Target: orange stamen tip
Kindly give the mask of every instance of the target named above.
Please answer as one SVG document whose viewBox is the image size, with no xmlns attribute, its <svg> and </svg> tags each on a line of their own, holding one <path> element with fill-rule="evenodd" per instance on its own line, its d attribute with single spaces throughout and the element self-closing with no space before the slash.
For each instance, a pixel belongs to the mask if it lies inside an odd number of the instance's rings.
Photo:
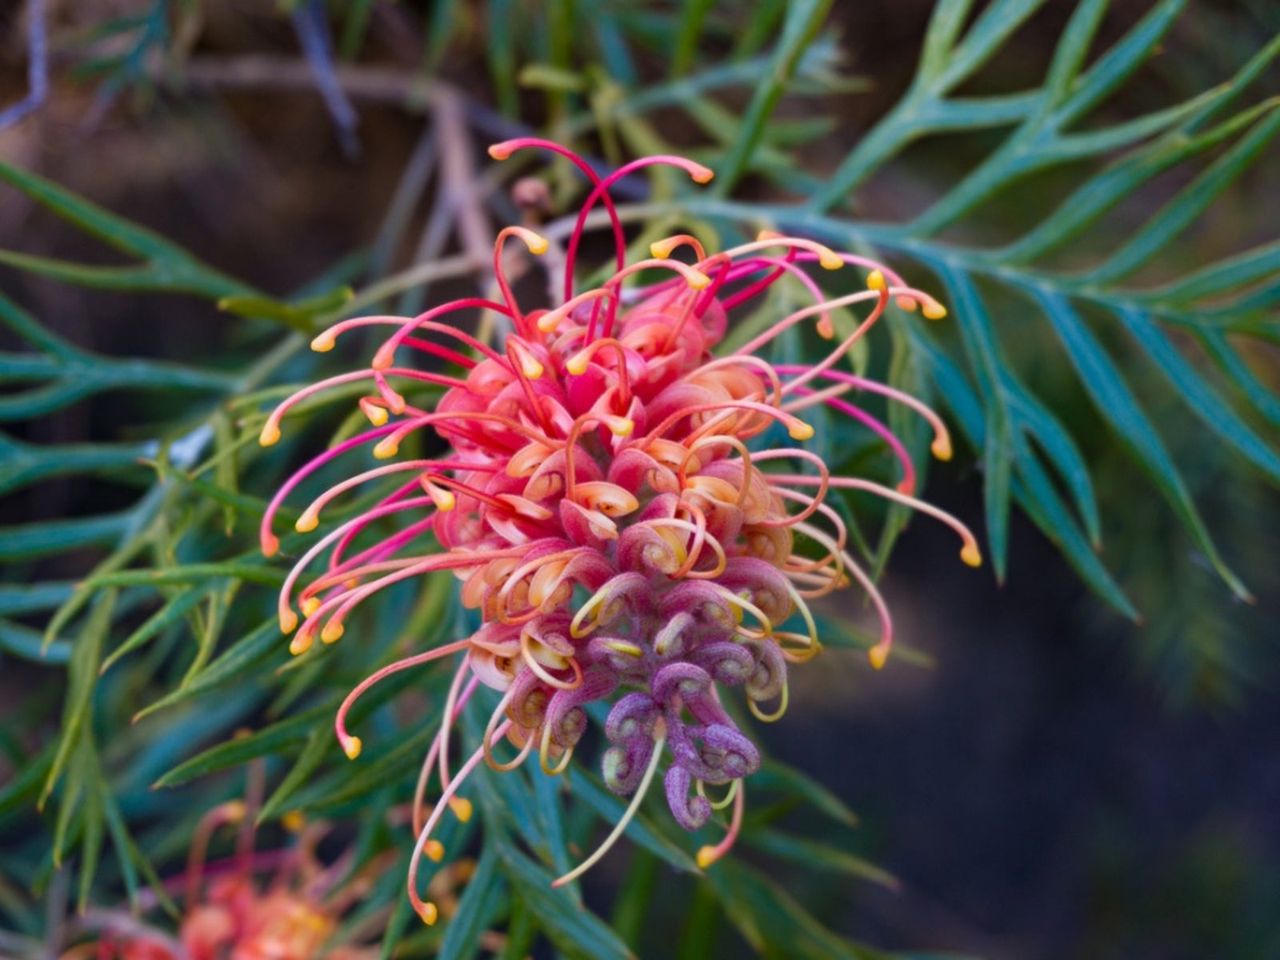
<svg viewBox="0 0 1280 960">
<path fill-rule="evenodd" d="M 878 269 L 870 272 L 866 279 L 866 285 L 869 290 L 882 291 L 886 290 L 886 281 L 882 272 Z"/>
<path fill-rule="evenodd" d="M 418 915 L 424 924 L 431 926 L 435 924 L 438 918 L 438 910 L 435 904 L 427 902 L 416 908 Z"/>
<path fill-rule="evenodd" d="M 321 601 L 318 597 L 310 596 L 301 601 L 300 606 L 304 615 L 309 617 L 315 613 L 321 605 Z"/>
<path fill-rule="evenodd" d="M 372 452 L 374 457 L 381 460 L 390 458 L 395 456 L 398 452 L 399 447 L 397 442 L 388 437 L 375 445 Z"/>
<path fill-rule="evenodd" d="M 268 420 L 264 425 L 259 436 L 259 444 L 263 447 L 268 447 L 273 445 L 280 440 L 281 434 L 278 424 L 272 420 Z"/>
<path fill-rule="evenodd" d="M 942 436 L 934 440 L 931 446 L 931 451 L 934 457 L 941 461 L 949 461 L 952 457 L 953 453 L 949 438 Z"/>
<path fill-rule="evenodd" d="M 294 656 L 302 655 L 310 649 L 313 643 L 313 639 L 310 633 L 300 633 L 291 640 L 289 647 L 290 653 Z"/>
<path fill-rule="evenodd" d="M 471 818 L 473 814 L 473 805 L 468 799 L 456 796 L 449 799 L 449 806 L 458 820 L 464 823 L 468 822 Z"/>
<path fill-rule="evenodd" d="M 336 338 L 332 333 L 326 332 L 318 335 L 311 340 L 310 345 L 311 350 L 322 353 L 332 351 L 336 345 Z"/>
<path fill-rule="evenodd" d="M 290 832 L 295 833 L 300 832 L 305 825 L 305 817 L 300 811 L 294 810 L 285 813 L 281 819 L 282 826 Z"/>
<path fill-rule="evenodd" d="M 965 545 L 961 552 L 961 558 L 964 563 L 971 567 L 977 568 L 981 566 L 982 562 L 982 555 L 976 544 L 969 543 Z"/>
<path fill-rule="evenodd" d="M 948 315 L 948 311 L 942 304 L 935 301 L 928 301 L 923 305 L 922 312 L 925 318 L 931 320 L 939 320 L 943 319 Z"/>
<path fill-rule="evenodd" d="M 296 628 L 298 624 L 298 616 L 291 608 L 280 612 L 279 619 L 279 623 L 281 632 L 287 635 L 292 633 Z"/>
<path fill-rule="evenodd" d="M 373 426 L 377 427 L 385 425 L 388 420 L 388 413 L 386 409 L 373 403 L 362 403 L 361 406 L 362 411 Z"/>
<path fill-rule="evenodd" d="M 354 761 L 361 755 L 363 744 L 361 738 L 354 736 L 348 736 L 342 742 L 342 747 L 344 752 L 348 759 Z"/>
<path fill-rule="evenodd" d="M 835 333 L 833 324 L 829 317 L 824 316 L 818 322 L 815 328 L 818 335 L 824 339 L 829 340 L 833 339 Z"/>
<path fill-rule="evenodd" d="M 295 523 L 295 528 L 298 533 L 308 533 L 316 529 L 319 523 L 319 518 L 318 514 L 308 509 L 299 517 Z"/>
<path fill-rule="evenodd" d="M 806 422 L 797 420 L 792 423 L 788 428 L 789 436 L 793 439 L 799 441 L 804 441 L 812 438 L 815 432 L 813 427 Z"/>
<path fill-rule="evenodd" d="M 827 270 L 832 271 L 840 269 L 844 266 L 844 260 L 833 251 L 823 246 L 819 251 L 819 263 L 821 267 Z"/>
<path fill-rule="evenodd" d="M 691 270 L 688 276 L 688 284 L 691 289 L 698 290 L 706 289 L 712 282 L 710 277 L 701 271 Z"/>
<path fill-rule="evenodd" d="M 895 299 L 896 306 L 901 309 L 908 312 L 914 312 L 917 308 L 918 304 L 914 298 L 907 296 L 900 296 Z"/>
<path fill-rule="evenodd" d="M 261 545 L 261 551 L 264 557 L 269 558 L 274 557 L 278 551 L 280 544 L 278 538 L 271 534 L 267 534 L 262 538 Z"/>
<path fill-rule="evenodd" d="M 452 492 L 437 488 L 429 494 L 437 510 L 441 512 L 450 512 L 456 508 L 456 497 Z"/>
<path fill-rule="evenodd" d="M 433 862 L 438 863 L 443 860 L 445 853 L 445 849 L 443 844 L 439 840 L 431 839 L 426 842 L 423 851 L 424 855 Z"/>
<path fill-rule="evenodd" d="M 709 183 L 713 179 L 715 174 L 713 170 L 700 164 L 693 164 L 693 168 L 690 173 L 691 177 L 696 183 L 703 184 Z"/>
<path fill-rule="evenodd" d="M 341 622 L 329 621 L 321 631 L 321 639 L 324 644 L 331 644 L 337 642 L 343 635 L 345 631 L 344 625 Z"/>
<path fill-rule="evenodd" d="M 712 865 L 720 858 L 719 853 L 714 846 L 707 845 L 702 847 L 697 851 L 695 859 L 697 866 L 701 869 L 705 869 Z"/>
<path fill-rule="evenodd" d="M 890 652 L 890 647 L 885 644 L 878 644 L 868 649 L 868 657 L 871 664 L 874 669 L 879 670 L 885 666 Z"/>
<path fill-rule="evenodd" d="M 392 366 L 394 359 L 394 349 L 388 349 L 385 345 L 376 352 L 371 362 L 372 369 L 377 370 L 385 370 Z"/>
<path fill-rule="evenodd" d="M 763 229 L 758 232 L 756 238 L 757 242 L 778 239 L 784 235 L 777 231 L 769 229 Z"/>
<path fill-rule="evenodd" d="M 499 161 L 503 161 L 509 158 L 513 152 L 507 141 L 489 145 L 487 153 L 493 159 Z"/>
</svg>

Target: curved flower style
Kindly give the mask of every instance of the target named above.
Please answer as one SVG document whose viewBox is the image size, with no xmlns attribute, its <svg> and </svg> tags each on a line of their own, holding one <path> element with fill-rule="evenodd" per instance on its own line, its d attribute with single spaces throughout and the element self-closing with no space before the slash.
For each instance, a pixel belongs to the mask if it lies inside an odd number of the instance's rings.
<svg viewBox="0 0 1280 960">
<path fill-rule="evenodd" d="M 342 917 L 367 891 L 373 875 L 387 866 L 385 857 L 348 879 L 352 858 L 350 853 L 326 867 L 317 859 L 315 848 L 328 829 L 324 824 L 289 824 L 300 831 L 296 844 L 284 850 L 254 853 L 252 824 L 256 802 L 234 801 L 224 803 L 205 814 L 194 831 L 185 878 L 186 898 L 177 938 L 138 920 L 132 913 L 121 911 L 92 911 L 84 923 L 96 931 L 95 940 L 68 949 L 59 960 L 338 960 L 372 960 L 380 954 L 377 946 L 359 946 L 360 936 L 369 937 L 371 929 L 351 931 L 332 943 Z M 231 861 L 205 866 L 208 844 L 217 829 L 238 823 L 240 830 L 236 854 Z M 264 884 L 259 878 L 267 872 L 272 878 Z"/>
<path fill-rule="evenodd" d="M 394 672 L 461 653 L 441 727 L 422 768 L 414 811 L 418 836 L 408 893 L 426 923 L 437 911 L 416 893 L 417 854 L 443 855 L 430 834 L 447 804 L 465 818 L 470 806 L 456 795 L 465 777 L 481 761 L 509 770 L 535 752 L 548 774 L 564 770 L 587 724 L 585 705 L 616 696 L 605 726 L 604 780 L 614 792 L 634 796 L 626 815 L 599 851 L 557 884 L 587 869 L 619 836 L 669 754 L 663 785 L 672 815 L 687 830 L 701 827 L 714 809 L 734 805 L 725 840 L 698 853 L 707 866 L 731 847 L 743 815 L 743 779 L 759 767 L 759 752 L 721 704 L 724 689 L 740 687 L 754 716 L 774 721 L 786 710 L 788 664 L 806 661 L 821 649 L 808 601 L 857 581 L 880 614 L 881 638 L 869 655 L 881 667 L 893 644 L 890 614 L 874 583 L 846 549 L 846 526 L 825 498 L 835 488 L 863 491 L 932 514 L 960 534 L 966 563 L 981 562 L 975 539 L 959 521 L 912 496 L 916 473 L 905 448 L 884 424 L 845 399 L 856 390 L 880 394 L 915 410 L 932 424 L 935 456 L 950 457 L 948 432 L 931 409 L 895 389 L 837 369 L 837 364 L 882 314 L 890 300 L 937 320 L 946 309 L 882 265 L 805 239 L 768 232 L 735 248 L 709 254 L 692 235 L 672 236 L 652 245 L 650 258 L 626 264 L 623 228 L 608 195 L 612 183 L 646 166 L 669 164 L 706 183 L 712 171 L 674 155 L 641 158 L 602 178 L 566 148 L 525 138 L 491 147 L 494 159 L 537 146 L 569 158 L 593 185 L 565 250 L 563 303 L 531 311 L 518 304 L 503 270 L 503 246 L 513 237 L 538 256 L 549 242 L 526 227 L 505 227 L 496 238 L 494 268 L 500 300 L 460 299 L 411 318 L 370 316 L 341 321 L 314 338 L 313 349 L 328 352 L 347 331 L 381 324 L 392 328 L 366 369 L 321 381 L 294 394 L 270 414 L 259 439 L 272 445 L 289 408 L 316 392 L 367 379 L 373 391 L 358 402 L 373 427 L 311 460 L 282 486 L 262 521 L 262 547 L 269 556 L 279 548 L 271 524 L 280 504 L 306 477 L 361 447 L 387 464 L 355 473 L 311 501 L 296 526 L 310 532 L 336 496 L 389 476 L 404 481 L 377 504 L 328 532 L 298 560 L 280 595 L 279 619 L 295 653 L 338 640 L 353 610 L 391 584 L 447 569 L 460 579 L 462 603 L 481 612 L 482 626 L 471 636 L 401 660 L 373 674 L 351 692 L 336 716 L 337 737 L 354 760 L 362 744 L 344 725 L 349 706 L 370 686 Z M 801 443 L 815 432 L 800 414 L 821 404 L 855 418 L 888 442 L 903 472 L 896 490 L 862 478 L 833 476 L 820 457 L 798 446 L 775 447 L 779 434 Z M 805 285 L 815 299 L 730 354 L 712 356 L 732 313 L 789 274 Z M 784 331 L 813 317 L 822 336 L 834 338 L 833 309 L 869 307 L 865 318 L 816 365 L 773 365 L 755 355 Z M 599 202 L 609 219 L 618 254 L 614 274 L 599 288 L 576 292 L 573 267 L 589 213 Z M 448 748 L 451 723 L 480 684 L 503 693 L 481 744 L 454 776 L 449 771 Z M 478 308 L 504 317 L 510 330 L 500 346 L 489 346 L 446 321 L 450 315 Z M 831 271 L 848 265 L 867 270 L 865 290 L 828 300 L 804 268 L 812 263 Z M 415 407 L 400 390 L 417 383 L 444 388 L 433 409 Z M 357 549 L 356 542 L 377 520 L 402 518 L 401 528 Z M 438 766 L 444 801 L 424 817 L 425 784 Z M 411 354 L 457 367 L 457 374 L 427 372 L 409 364 Z M 519 751 L 513 760 L 498 761 L 493 748 L 505 738 Z M 398 456 L 411 436 L 436 453 Z M 637 288 L 623 285 L 641 273 L 670 276 Z M 328 552 L 328 567 L 301 586 L 313 562 Z M 811 556 L 796 548 L 799 536 L 818 550 Z M 713 803 L 707 785 L 726 788 Z M 693 263 L 673 258 L 684 247 Z"/>
</svg>

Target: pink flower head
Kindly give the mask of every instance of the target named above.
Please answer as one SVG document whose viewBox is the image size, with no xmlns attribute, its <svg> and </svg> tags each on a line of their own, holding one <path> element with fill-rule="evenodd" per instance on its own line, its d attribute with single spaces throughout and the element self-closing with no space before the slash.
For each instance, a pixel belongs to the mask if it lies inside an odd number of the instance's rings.
<svg viewBox="0 0 1280 960">
<path fill-rule="evenodd" d="M 377 504 L 329 531 L 298 561 L 280 594 L 280 619 L 296 653 L 340 637 L 350 613 L 393 583 L 448 569 L 458 576 L 463 604 L 479 611 L 483 626 L 472 636 L 411 656 L 374 673 L 351 692 L 336 718 L 337 737 L 353 759 L 362 743 L 344 727 L 348 707 L 370 686 L 393 672 L 460 653 L 441 728 L 423 766 L 415 807 L 418 838 L 408 891 L 422 919 L 433 923 L 437 910 L 417 895 L 419 854 L 442 855 L 431 833 L 447 804 L 466 817 L 470 807 L 456 795 L 466 776 L 482 760 L 501 770 L 535 754 L 548 773 L 563 771 L 585 729 L 587 703 L 611 699 L 602 772 L 610 789 L 633 798 L 626 815 L 596 854 L 556 883 L 576 878 L 618 838 L 665 760 L 664 789 L 673 818 L 692 831 L 718 807 L 734 805 L 724 842 L 698 852 L 704 867 L 730 848 L 743 817 L 743 780 L 759 767 L 759 752 L 721 704 L 735 687 L 760 720 L 776 720 L 787 708 L 787 669 L 821 649 L 808 601 L 857 581 L 880 614 L 881 637 L 869 655 L 881 667 L 893 644 L 890 614 L 874 584 L 848 550 L 845 524 L 825 499 L 836 488 L 860 490 L 932 514 L 960 534 L 966 563 L 981 562 L 975 539 L 959 521 L 913 497 L 914 467 L 903 445 L 882 423 L 846 399 L 861 390 L 910 406 L 932 424 L 936 456 L 950 457 L 948 432 L 933 411 L 898 390 L 837 369 L 839 362 L 882 314 L 891 299 L 934 320 L 946 314 L 941 304 L 879 264 L 800 238 L 768 232 L 732 249 L 709 254 L 693 236 L 672 236 L 651 245 L 651 257 L 627 264 L 622 226 L 608 195 L 612 183 L 644 166 L 673 165 L 703 184 L 713 173 L 699 164 L 674 156 L 645 157 L 601 178 L 575 154 L 547 141 L 520 139 L 490 148 L 496 160 L 528 147 L 547 148 L 571 160 L 593 184 L 565 250 L 563 301 L 549 309 L 523 309 L 503 273 L 503 245 L 513 237 L 538 256 L 549 241 L 525 227 L 505 227 L 497 237 L 494 265 L 500 300 L 455 300 L 412 318 L 373 316 L 341 321 L 315 338 L 312 348 L 326 352 L 350 329 L 384 324 L 393 328 L 366 369 L 322 381 L 295 394 L 272 412 L 261 433 L 262 444 L 276 442 L 282 417 L 297 401 L 327 388 L 367 379 L 372 391 L 359 402 L 373 428 L 314 458 L 281 488 L 262 522 L 263 549 L 274 553 L 273 517 L 286 495 L 311 473 L 363 446 L 387 464 L 349 476 L 307 505 L 296 528 L 311 531 L 330 500 L 367 482 L 394 476 L 404 481 Z M 820 457 L 798 445 L 814 435 L 802 413 L 818 404 L 849 415 L 882 436 L 901 463 L 902 481 L 893 489 L 862 478 L 833 476 Z M 732 314 L 788 274 L 801 280 L 815 299 L 733 352 L 713 355 Z M 822 337 L 834 338 L 833 310 L 858 307 L 866 317 L 816 365 L 774 365 L 757 356 L 779 333 L 812 319 Z M 573 262 L 594 204 L 603 203 L 617 247 L 616 269 L 600 287 L 578 292 Z M 452 777 L 447 758 L 451 723 L 480 684 L 503 693 L 481 744 Z M 453 314 L 479 309 L 503 317 L 508 330 L 500 345 L 482 343 L 448 321 Z M 828 300 L 806 270 L 867 269 L 865 290 Z M 434 766 L 441 772 L 442 801 L 425 817 L 421 798 Z M 415 382 L 445 388 L 433 408 L 416 407 L 408 395 Z M 400 448 L 415 434 L 432 456 L 400 457 Z M 384 517 L 399 520 L 397 531 L 366 540 Z M 493 750 L 504 738 L 518 750 L 514 760 L 499 761 Z M 327 552 L 329 565 L 302 586 L 311 563 Z M 456 369 L 448 374 L 419 370 L 413 358 Z M 724 799 L 712 802 L 706 787 L 721 787 Z M 818 552 L 798 550 L 797 533 Z M 794 445 L 772 446 L 782 432 Z"/>
<path fill-rule="evenodd" d="M 329 828 L 320 823 L 303 824 L 296 814 L 286 816 L 285 824 L 298 833 L 296 842 L 285 850 L 255 852 L 253 820 L 261 797 L 262 767 L 258 764 L 251 775 L 251 800 L 226 802 L 205 813 L 193 832 L 185 876 L 166 886 L 186 888 L 177 938 L 148 925 L 126 911 L 95 911 L 92 915 L 96 937 L 61 954 L 60 960 L 340 960 L 374 960 L 378 948 L 353 942 L 370 931 L 338 933 L 343 914 L 366 893 L 373 876 L 389 864 L 384 856 L 349 878 L 353 857 L 351 852 L 326 867 L 316 856 L 316 847 Z M 231 825 L 240 828 L 235 856 L 219 863 L 206 864 L 207 849 L 215 832 Z"/>
</svg>

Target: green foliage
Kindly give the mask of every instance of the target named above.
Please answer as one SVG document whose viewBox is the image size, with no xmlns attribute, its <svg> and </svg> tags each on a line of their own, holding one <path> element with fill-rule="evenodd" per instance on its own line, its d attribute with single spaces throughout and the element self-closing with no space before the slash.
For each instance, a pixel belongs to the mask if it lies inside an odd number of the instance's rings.
<svg viewBox="0 0 1280 960">
<path fill-rule="evenodd" d="M 968 93 L 1022 25 L 1046 6 L 1045 0 L 939 0 L 908 91 L 824 177 L 802 161 L 833 124 L 774 115 L 782 99 L 856 91 L 829 29 L 830 1 L 711 4 L 694 0 L 653 10 L 610 0 L 540 4 L 495 0 L 479 5 L 436 2 L 421 58 L 433 70 L 482 16 L 492 97 L 508 116 L 539 92 L 553 135 L 594 140 L 610 158 L 667 147 L 665 118 L 677 113 L 719 175 L 714 194 L 678 194 L 674 180 L 654 178 L 651 201 L 620 206 L 623 217 L 729 235 L 768 224 L 917 263 L 944 288 L 953 319 L 931 326 L 902 311 L 891 315 L 886 372 L 892 385 L 936 396 L 981 464 L 988 549 L 997 578 L 1009 571 L 1013 507 L 1039 527 L 1094 593 L 1127 617 L 1138 618 L 1146 559 L 1127 562 L 1112 519 L 1130 508 L 1108 453 L 1124 448 L 1168 507 L 1165 513 L 1234 595 L 1250 596 L 1233 544 L 1202 516 L 1203 479 L 1187 470 L 1208 444 L 1187 441 L 1159 397 L 1175 397 L 1260 484 L 1280 481 L 1280 400 L 1254 364 L 1253 349 L 1280 341 L 1280 244 L 1266 243 L 1203 265 L 1181 239 L 1274 143 L 1280 102 L 1257 91 L 1280 52 L 1276 39 L 1210 90 L 1120 121 L 1105 110 L 1168 37 L 1184 3 L 1163 0 L 1103 51 L 1096 48 L 1108 3 L 1080 0 L 1038 86 L 1013 93 Z M 302 349 L 305 333 L 434 282 L 470 274 L 471 260 L 433 255 L 397 274 L 386 268 L 429 176 L 409 169 L 377 240 L 286 299 L 270 296 L 205 264 L 177 244 L 19 167 L 0 163 L 4 187 L 128 260 L 112 267 L 0 250 L 0 263 L 18 273 L 96 290 L 176 296 L 219 328 L 227 355 L 183 364 L 89 352 L 1 293 L 0 320 L 24 346 L 0 355 L 0 421 L 20 426 L 111 394 L 164 399 L 163 417 L 123 427 L 109 443 L 39 443 L 0 433 L 0 494 L 68 478 L 127 489 L 127 505 L 0 529 L 0 553 L 15 581 L 0 588 L 0 658 L 25 660 L 54 674 L 62 722 L 0 790 L 0 826 L 24 822 L 41 806 L 48 835 L 27 835 L 4 864 L 21 887 L 44 890 L 59 869 L 72 873 L 79 906 L 122 887 L 131 903 L 179 860 L 194 798 L 239 790 L 238 768 L 263 757 L 273 778 L 262 821 L 296 810 L 380 826 L 407 795 L 430 732 L 400 697 L 411 685 L 437 704 L 447 676 L 390 679 L 361 702 L 350 722 L 367 728 L 368 754 L 348 764 L 328 731 L 336 706 L 357 678 L 456 627 L 452 580 L 441 575 L 419 594 L 399 590 L 358 622 L 361 641 L 288 659 L 270 603 L 282 566 L 259 556 L 251 532 L 286 469 L 324 437 L 295 430 L 269 452 L 254 444 L 267 404 L 328 368 Z M 683 896 L 696 888 L 707 905 L 699 921 L 767 956 L 883 957 L 826 929 L 796 897 L 745 857 L 699 871 L 666 815 L 639 815 L 627 832 L 636 852 L 614 928 L 551 881 L 624 807 L 586 768 L 567 773 L 569 804 L 547 776 L 522 772 L 480 780 L 481 852 L 444 933 L 410 933 L 402 904 L 387 927 L 386 955 L 473 956 L 486 930 L 504 927 L 514 957 L 541 936 L 567 956 L 630 957 L 657 868 Z M 838 842 L 792 832 L 768 814 L 743 831 L 749 855 L 893 887 L 894 877 L 849 850 L 853 811 L 807 775 L 771 760 L 752 784 L 782 811 L 801 805 L 829 820 Z M 994 146 L 914 218 L 882 223 L 856 217 L 891 161 L 955 133 Z M 83 63 L 115 89 L 154 84 L 147 56 L 172 41 L 168 3 L 102 26 L 102 36 L 126 36 L 125 54 Z M 1203 684 L 1203 671 L 1178 669 L 1179 656 L 1228 661 L 1229 627 L 1207 622 L 1193 640 L 1157 616 L 1144 657 Z M 980 241 L 989 212 L 1049 174 L 1061 200 L 1041 218 L 996 245 Z M 336 62 L 356 62 L 365 48 L 373 3 L 351 2 L 336 13 Z M 1171 174 L 1184 177 L 1135 229 L 1107 234 L 1122 202 Z M 340 391 L 300 407 L 285 426 L 315 420 L 335 439 L 348 429 Z M 1176 618 L 1203 617 L 1220 602 L 1183 563 Z M 891 510 L 875 538 L 856 526 L 865 554 L 881 567 L 906 520 Z M 833 430 L 822 437 L 850 461 L 882 467 L 873 444 Z M 802 198 L 788 205 L 728 199 L 759 184 Z M 1065 396 L 1044 368 L 1073 371 L 1078 382 Z M 927 443 L 920 429 L 894 419 L 918 454 Z M 653 83 L 642 80 L 653 58 L 670 65 Z M 694 51 L 727 48 L 725 58 L 699 64 Z M 301 538 L 285 536 L 281 552 L 296 555 Z M 1074 409 L 1081 397 L 1097 412 L 1090 420 Z M 398 885 L 378 894 L 401 904 Z"/>
</svg>

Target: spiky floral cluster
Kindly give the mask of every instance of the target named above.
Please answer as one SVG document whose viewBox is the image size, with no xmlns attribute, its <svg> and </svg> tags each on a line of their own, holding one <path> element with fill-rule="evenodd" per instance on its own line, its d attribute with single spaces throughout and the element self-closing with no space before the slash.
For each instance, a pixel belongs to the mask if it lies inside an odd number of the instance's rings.
<svg viewBox="0 0 1280 960">
<path fill-rule="evenodd" d="M 482 759 L 497 769 L 511 769 L 535 752 L 549 774 L 564 770 L 587 725 L 586 704 L 615 697 L 605 728 L 604 777 L 611 790 L 634 797 L 627 815 L 596 854 L 558 883 L 577 877 L 618 837 L 669 752 L 664 782 L 670 813 L 687 830 L 703 826 L 714 809 L 734 804 L 730 828 L 722 843 L 698 853 L 704 866 L 729 849 L 742 819 L 744 779 L 759 766 L 759 752 L 721 704 L 724 688 L 739 688 L 760 720 L 777 720 L 787 707 L 787 664 L 808 660 L 820 647 L 808 601 L 856 580 L 870 596 L 881 620 L 881 640 L 869 653 L 882 666 L 893 642 L 889 612 L 874 584 L 846 549 L 846 525 L 825 499 L 833 488 L 865 491 L 936 516 L 961 534 L 965 562 L 979 563 L 976 541 L 960 522 L 913 497 L 914 467 L 903 445 L 881 422 L 845 399 L 856 390 L 879 394 L 917 410 L 933 426 L 935 455 L 950 456 L 948 433 L 936 415 L 909 395 L 837 368 L 840 361 L 881 315 L 890 300 L 938 319 L 946 310 L 881 265 L 801 238 L 773 234 L 709 255 L 691 235 L 673 236 L 651 245 L 651 258 L 625 263 L 623 229 L 608 194 L 616 180 L 651 164 L 671 165 L 706 183 L 712 171 L 679 156 L 644 157 L 601 179 L 573 153 L 546 141 L 517 140 L 490 149 L 497 160 L 533 145 L 567 156 L 593 184 L 565 250 L 563 302 L 550 309 L 522 310 L 503 271 L 503 245 L 515 237 L 535 256 L 547 251 L 548 240 L 523 227 L 506 227 L 497 237 L 493 264 L 500 300 L 456 300 L 412 318 L 372 316 L 342 321 L 314 338 L 313 349 L 327 351 L 347 331 L 377 325 L 393 327 L 365 370 L 330 378 L 296 393 L 272 412 L 261 433 L 262 444 L 275 443 L 287 410 L 317 392 L 366 379 L 373 389 L 358 402 L 373 428 L 313 458 L 281 488 L 262 523 L 263 550 L 278 549 L 271 521 L 287 495 L 315 471 L 363 447 L 387 464 L 350 475 L 309 503 L 296 524 L 300 532 L 315 530 L 325 505 L 368 482 L 401 479 L 380 502 L 325 534 L 295 565 L 280 596 L 280 619 L 296 653 L 339 639 L 353 610 L 390 585 L 445 569 L 460 578 L 462 602 L 483 617 L 478 632 L 381 669 L 353 690 L 336 717 L 337 736 L 352 759 L 362 743 L 345 728 L 347 709 L 371 684 L 394 672 L 458 653 L 462 656 L 444 707 L 443 724 L 422 768 L 416 805 L 417 854 L 442 855 L 431 833 L 446 804 L 465 817 L 470 808 L 455 795 L 464 778 Z M 801 411 L 822 404 L 857 419 L 887 441 L 904 471 L 896 490 L 866 479 L 833 476 L 821 458 L 798 446 L 775 447 L 776 436 L 800 443 L 814 434 Z M 713 356 L 730 314 L 788 275 L 806 286 L 815 300 L 734 351 Z M 756 355 L 782 332 L 813 317 L 819 335 L 834 338 L 833 310 L 869 306 L 866 316 L 815 365 L 775 365 Z M 617 269 L 601 287 L 576 293 L 573 266 L 589 212 L 598 202 L 609 216 L 617 251 Z M 447 760 L 450 725 L 480 684 L 503 693 L 480 745 L 453 778 Z M 827 300 L 805 267 L 835 270 L 848 265 L 867 270 L 865 290 Z M 475 309 L 504 317 L 508 331 L 500 347 L 481 342 L 445 319 Z M 407 383 L 444 388 L 433 408 L 416 407 L 403 393 Z M 425 817 L 421 799 L 434 766 L 441 772 L 442 801 Z M 435 907 L 420 900 L 412 872 L 408 892 L 426 922 L 435 920 Z M 415 435 L 430 454 L 400 457 L 400 448 Z M 368 540 L 373 524 L 394 517 L 397 531 Z M 518 752 L 508 762 L 495 759 L 493 748 L 505 738 Z M 305 572 L 327 551 L 328 567 L 302 586 Z M 413 355 L 456 373 L 429 372 L 408 362 Z M 797 550 L 797 539 L 817 548 L 814 556 Z M 706 794 L 710 784 L 724 789 L 716 802 Z M 648 285 L 626 286 L 643 273 Z"/>
<path fill-rule="evenodd" d="M 205 814 L 194 831 L 185 878 L 186 896 L 177 938 L 140 920 L 133 913 L 122 911 L 91 911 L 85 925 L 94 928 L 94 939 L 64 951 L 59 960 L 332 960 L 373 960 L 379 949 L 358 944 L 375 932 L 370 926 L 334 938 L 345 911 L 366 894 L 372 875 L 387 865 L 385 858 L 350 878 L 350 854 L 325 867 L 316 857 L 315 847 L 328 828 L 322 824 L 290 824 L 300 831 L 295 845 L 275 852 L 255 852 L 252 819 L 257 805 L 236 800 L 222 804 Z M 240 825 L 236 855 L 226 862 L 206 865 L 206 853 L 214 832 L 227 825 Z"/>
</svg>

